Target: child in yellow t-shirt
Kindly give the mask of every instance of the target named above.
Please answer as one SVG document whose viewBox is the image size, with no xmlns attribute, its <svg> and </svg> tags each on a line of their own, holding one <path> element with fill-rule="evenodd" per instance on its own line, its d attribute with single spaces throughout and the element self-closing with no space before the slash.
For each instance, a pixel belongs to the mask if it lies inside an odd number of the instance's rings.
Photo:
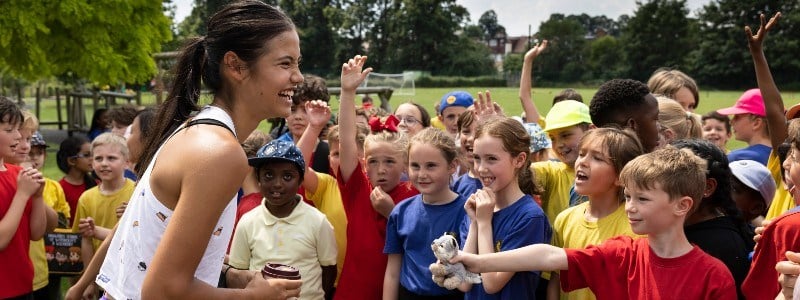
<svg viewBox="0 0 800 300">
<path fill-rule="evenodd" d="M 622 235 L 637 237 L 633 232 L 626 216 L 622 190 L 617 177 L 626 163 L 645 152 L 634 133 L 612 128 L 599 128 L 588 131 L 581 140 L 575 167 L 575 193 L 588 197 L 588 201 L 566 209 L 557 216 L 554 222 L 552 245 L 562 248 L 585 248 L 591 245 L 597 245 L 612 237 Z M 559 275 L 553 272 L 549 281 L 548 294 L 551 299 L 560 295 L 560 299 L 595 299 L 594 294 L 587 288 L 580 289 L 562 294 L 559 285 Z"/>
<path fill-rule="evenodd" d="M 79 199 L 75 219 L 79 221 L 73 223 L 73 232 L 79 232 L 83 234 L 81 254 L 84 265 L 88 265 L 94 253 L 99 246 L 119 220 L 116 210 L 122 203 L 128 201 L 133 193 L 135 186 L 134 182 L 124 177 L 125 170 L 129 155 L 126 141 L 123 137 L 108 133 L 104 133 L 95 138 L 91 145 L 92 167 L 100 180 L 100 184 L 84 192 Z"/>
</svg>

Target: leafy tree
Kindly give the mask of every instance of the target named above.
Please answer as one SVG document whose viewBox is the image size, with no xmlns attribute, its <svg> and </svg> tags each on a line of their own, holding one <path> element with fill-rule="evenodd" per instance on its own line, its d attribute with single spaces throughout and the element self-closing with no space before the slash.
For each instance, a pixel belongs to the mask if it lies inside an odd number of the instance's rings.
<svg viewBox="0 0 800 300">
<path fill-rule="evenodd" d="M 194 5 L 189 15 L 177 25 L 176 31 L 176 40 L 181 41 L 193 36 L 203 36 L 206 32 L 206 23 L 209 15 L 206 6 L 206 0 L 194 0 Z"/>
<path fill-rule="evenodd" d="M 799 88 L 800 84 L 797 74 L 800 74 L 800 60 L 797 55 L 800 51 L 800 2 L 793 0 L 757 0 L 751 1 L 719 0 L 708 4 L 700 10 L 699 43 L 692 55 L 693 67 L 690 74 L 702 84 L 722 88 L 745 89 L 755 87 L 755 78 L 751 58 L 748 50 L 743 28 L 747 24 L 756 30 L 759 24 L 759 14 L 763 13 L 769 18 L 780 10 L 783 15 L 777 27 L 770 32 L 770 38 L 765 41 L 764 50 L 769 60 L 771 70 L 777 84 L 784 88 Z"/>
<path fill-rule="evenodd" d="M 490 10 L 483 13 L 479 19 L 478 26 L 482 29 L 483 35 L 483 40 L 487 42 L 495 37 L 496 33 L 501 33 L 505 34 L 506 32 L 505 28 L 501 25 L 498 24 L 497 14 L 494 10 Z"/>
<path fill-rule="evenodd" d="M 542 54 L 542 59 L 537 59 L 536 64 L 541 63 L 542 71 L 536 72 L 541 76 L 542 80 L 553 82 L 577 82 L 582 78 L 586 68 L 584 60 L 585 33 L 585 29 L 577 19 L 566 17 L 562 14 L 551 14 L 548 20 L 541 23 L 537 37 L 541 39 L 549 40 L 548 50 Z"/>
<path fill-rule="evenodd" d="M 688 11 L 685 0 L 649 0 L 645 3 L 637 2 L 638 8 L 628 22 L 622 36 L 622 46 L 626 55 L 627 69 L 627 76 L 639 80 L 646 81 L 653 72 L 660 67 L 668 67 L 682 69 L 686 69 L 689 52 L 695 47 L 694 32 L 689 31 L 691 20 L 687 18 Z"/>
<path fill-rule="evenodd" d="M 0 51 L 0 68 L 8 67 L 9 73 L 32 80 L 70 73 L 100 84 L 116 84 L 120 82 L 140 82 L 148 80 L 157 71 L 151 54 L 159 52 L 162 42 L 171 39 L 170 20 L 165 14 L 161 1 L 134 0 L 126 1 L 86 1 L 82 0 L 40 1 L 21 0 L 17 1 L 0 1 Z"/>
<path fill-rule="evenodd" d="M 335 34 L 329 17 L 332 13 L 325 13 L 329 10 L 336 9 L 334 0 L 280 0 L 280 7 L 294 22 L 297 28 L 301 44 L 301 51 L 303 56 L 302 71 L 324 76 L 337 70 L 335 66 L 340 66 L 341 62 L 334 62 L 336 51 L 330 51 L 336 48 L 336 43 Z"/>
<path fill-rule="evenodd" d="M 620 77 L 620 70 L 624 55 L 621 49 L 619 41 L 612 36 L 608 35 L 590 42 L 588 46 L 588 52 L 587 63 L 591 72 L 587 74 L 590 79 L 605 81 L 616 77 Z"/>
<path fill-rule="evenodd" d="M 455 4 L 455 0 L 394 0 L 388 18 L 388 43 L 385 67 L 393 72 L 398 72 L 404 70 L 426 70 L 435 75 L 485 75 L 492 72 L 491 68 L 483 69 L 492 64 L 484 45 L 477 46 L 475 41 L 464 36 L 458 34 L 469 19 L 469 15 L 465 7 Z"/>
</svg>

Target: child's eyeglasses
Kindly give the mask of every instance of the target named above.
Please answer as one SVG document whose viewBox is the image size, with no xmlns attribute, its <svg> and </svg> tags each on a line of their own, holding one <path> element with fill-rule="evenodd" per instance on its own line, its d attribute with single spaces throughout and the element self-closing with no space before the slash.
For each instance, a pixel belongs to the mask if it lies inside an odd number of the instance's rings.
<svg viewBox="0 0 800 300">
<path fill-rule="evenodd" d="M 91 154 L 80 153 L 74 156 L 69 157 L 71 158 L 91 158 Z"/>
<path fill-rule="evenodd" d="M 396 116 L 400 122 L 404 122 L 408 125 L 413 125 L 419 123 L 419 120 L 412 116 Z"/>
</svg>

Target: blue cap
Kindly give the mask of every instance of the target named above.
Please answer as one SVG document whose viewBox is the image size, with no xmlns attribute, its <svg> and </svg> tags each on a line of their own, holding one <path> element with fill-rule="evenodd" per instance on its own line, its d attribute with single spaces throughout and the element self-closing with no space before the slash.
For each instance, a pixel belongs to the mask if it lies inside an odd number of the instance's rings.
<svg viewBox="0 0 800 300">
<path fill-rule="evenodd" d="M 259 167 L 268 162 L 273 161 L 283 161 L 293 163 L 298 167 L 301 179 L 304 176 L 305 164 L 303 156 L 300 150 L 291 142 L 279 140 L 273 140 L 260 148 L 256 154 L 256 156 L 248 159 L 249 166 Z"/>
<path fill-rule="evenodd" d="M 454 91 L 444 95 L 441 100 L 439 108 L 439 114 L 441 114 L 447 107 L 454 106 L 470 107 L 474 102 L 474 98 L 468 93 L 464 91 Z"/>
</svg>

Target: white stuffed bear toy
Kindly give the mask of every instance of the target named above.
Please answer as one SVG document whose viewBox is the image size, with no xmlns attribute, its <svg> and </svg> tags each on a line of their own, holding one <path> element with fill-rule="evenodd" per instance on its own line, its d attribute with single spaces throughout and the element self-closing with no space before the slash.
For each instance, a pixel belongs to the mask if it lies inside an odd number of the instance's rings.
<svg viewBox="0 0 800 300">
<path fill-rule="evenodd" d="M 450 290 L 457 288 L 463 282 L 474 284 L 481 283 L 480 275 L 467 271 L 461 263 L 450 264 L 449 260 L 456 256 L 459 248 L 456 238 L 451 235 L 445 233 L 444 235 L 436 239 L 432 242 L 431 247 L 438 262 L 432 263 L 429 268 L 433 275 L 432 280 L 440 286 Z"/>
</svg>

